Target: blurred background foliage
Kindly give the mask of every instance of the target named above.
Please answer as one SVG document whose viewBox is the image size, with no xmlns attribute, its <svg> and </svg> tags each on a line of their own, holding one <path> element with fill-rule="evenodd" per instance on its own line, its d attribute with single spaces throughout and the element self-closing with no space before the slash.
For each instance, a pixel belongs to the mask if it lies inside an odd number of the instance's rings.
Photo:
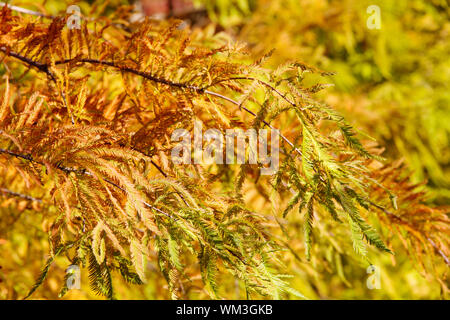
<svg viewBox="0 0 450 320">
<path fill-rule="evenodd" d="M 190 1 L 175 1 L 175 12 L 183 16 L 191 10 L 202 15 L 199 29 L 194 29 L 199 16 L 186 18 L 192 20 L 194 32 L 209 35 L 221 30 L 234 38 L 247 44 L 251 59 L 259 58 L 263 54 L 276 49 L 267 63 L 274 68 L 288 61 L 296 60 L 338 74 L 326 78 L 326 82 L 336 85 L 319 93 L 320 97 L 344 114 L 348 121 L 377 140 L 385 149 L 383 156 L 391 160 L 403 158 L 408 166 L 412 184 L 426 181 L 427 201 L 432 204 L 450 204 L 450 58 L 450 6 L 445 0 L 196 0 L 191 5 Z M 322 220 L 311 262 L 307 262 L 301 256 L 304 250 L 303 242 L 294 232 L 302 233 L 301 219 L 291 214 L 289 224 L 293 225 L 287 235 L 289 251 L 284 260 L 294 288 L 313 299 L 435 299 L 448 297 L 441 280 L 431 274 L 421 271 L 401 248 L 400 240 L 394 239 L 389 243 L 397 255 L 381 254 L 369 248 L 370 263 L 380 267 L 381 290 L 369 290 L 366 285 L 368 263 L 356 255 L 347 235 Z M 20 208 L 17 214 L 19 223 L 2 221 L 0 225 L 0 299 L 15 299 L 24 297 L 39 274 L 48 253 L 47 235 L 43 230 L 42 217 L 26 215 L 26 204 L 2 202 L 0 212 Z M 156 272 L 157 264 L 149 262 L 148 267 L 148 284 L 135 287 L 124 283 L 118 278 L 114 280 L 118 299 L 170 299 L 165 280 Z M 32 298 L 57 299 L 68 260 L 61 256 L 52 267 L 53 271 Z M 12 4 L 51 14 L 63 13 L 74 1 L 39 0 L 31 2 L 14 0 Z M 130 2 L 117 0 L 92 5 L 92 1 L 75 1 L 85 16 L 104 14 Z M 167 1 L 145 0 L 135 3 L 147 14 L 170 14 Z M 63 299 L 99 299 L 89 288 L 86 272 L 82 272 L 82 290 L 70 290 Z M 246 189 L 246 198 L 258 212 L 271 213 L 267 203 L 253 186 Z M 368 6 L 376 4 L 381 8 L 381 29 L 369 30 L 366 26 Z M 241 298 L 240 289 L 232 278 L 218 279 L 229 291 L 221 293 L 228 299 Z M 390 230 L 380 229 L 375 218 L 370 222 L 388 238 Z M 199 299 L 207 297 L 200 291 L 190 298 Z M 446 273 L 445 266 L 436 267 L 436 274 Z M 311 83 L 317 80 L 311 75 Z M 323 238 L 320 234 L 332 235 Z"/>
<path fill-rule="evenodd" d="M 327 80 L 335 85 L 335 89 L 324 92 L 324 99 L 340 110 L 354 124 L 377 139 L 387 149 L 383 155 L 391 159 L 404 158 L 413 172 L 412 181 L 418 183 L 426 180 L 431 202 L 450 204 L 450 62 L 449 58 L 450 48 L 450 7 L 447 0 L 402 0 L 398 1 L 348 0 L 337 1 L 329 0 L 282 0 L 278 1 L 262 0 L 240 1 L 218 0 L 205 2 L 208 8 L 215 8 L 213 19 L 235 34 L 238 39 L 249 43 L 252 54 L 257 57 L 273 48 L 275 52 L 269 63 L 276 66 L 289 60 L 300 60 L 328 71 L 337 72 Z M 372 4 L 381 8 L 381 28 L 371 30 L 365 25 L 369 15 L 366 10 Z"/>
</svg>

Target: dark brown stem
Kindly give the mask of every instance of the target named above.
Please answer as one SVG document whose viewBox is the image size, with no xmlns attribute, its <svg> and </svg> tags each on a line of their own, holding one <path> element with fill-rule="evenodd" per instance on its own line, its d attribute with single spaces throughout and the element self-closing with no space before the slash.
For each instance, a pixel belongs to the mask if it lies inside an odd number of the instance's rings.
<svg viewBox="0 0 450 320">
<path fill-rule="evenodd" d="M 12 156 L 33 162 L 36 162 L 32 157 L 31 155 L 26 155 L 13 152 L 12 151 L 0 148 L 0 153 L 4 153 Z M 42 164 L 41 162 L 40 164 Z"/>
<path fill-rule="evenodd" d="M 256 81 L 260 83 L 268 88 L 274 92 L 282 98 L 287 102 L 293 106 L 298 108 L 298 106 L 293 102 L 287 98 L 287 96 L 274 87 L 268 83 L 262 80 L 252 77 L 247 76 L 245 76 L 240 77 L 233 77 L 217 81 L 207 87 L 211 87 L 223 82 L 229 81 L 240 80 L 245 80 Z"/>
<path fill-rule="evenodd" d="M 430 243 L 437 251 L 443 258 L 445 260 L 446 264 L 450 266 L 450 261 L 449 259 L 436 244 L 431 238 L 427 237 L 427 239 Z"/>
<path fill-rule="evenodd" d="M 60 61 L 56 61 L 54 65 L 59 65 L 74 62 L 86 63 L 102 65 L 112 67 L 121 71 L 131 73 L 142 77 L 148 80 L 158 83 L 164 84 L 172 87 L 176 87 L 182 89 L 189 89 L 195 91 L 203 91 L 200 87 L 190 85 L 185 83 L 181 83 L 175 82 L 162 78 L 158 78 L 147 72 L 140 71 L 129 67 L 121 66 L 111 61 L 105 61 L 94 59 L 86 58 L 81 59 L 68 59 Z"/>
<path fill-rule="evenodd" d="M 147 72 L 136 70 L 132 68 L 118 65 L 111 61 L 104 61 L 93 59 L 85 58 L 83 59 L 68 59 L 55 62 L 55 65 L 59 65 L 74 62 L 88 63 L 108 66 L 119 70 L 137 75 L 154 82 L 182 89 L 192 90 L 202 95 L 202 93 L 214 96 L 230 102 L 238 106 L 245 111 L 255 117 L 257 116 L 254 112 L 244 106 L 236 101 L 228 97 L 204 88 L 183 83 L 174 82 L 163 78 L 156 77 Z M 9 52 L 2 50 L 7 54 L 16 58 L 30 65 L 35 67 L 39 70 L 44 72 L 54 78 L 50 71 L 48 69 L 48 65 L 36 62 L 13 52 Z M 302 155 L 301 151 L 287 138 L 280 132 L 280 137 L 293 148 L 301 157 Z M 290 103 L 295 106 L 295 104 L 289 100 L 280 92 L 269 84 L 259 80 L 262 83 L 271 88 L 278 94 Z M 236 77 L 231 79 L 239 80 L 237 79 L 257 80 L 256 78 L 246 77 Z M 262 121 L 265 125 L 273 130 L 277 129 L 271 125 L 267 121 L 263 120 Z"/>
</svg>

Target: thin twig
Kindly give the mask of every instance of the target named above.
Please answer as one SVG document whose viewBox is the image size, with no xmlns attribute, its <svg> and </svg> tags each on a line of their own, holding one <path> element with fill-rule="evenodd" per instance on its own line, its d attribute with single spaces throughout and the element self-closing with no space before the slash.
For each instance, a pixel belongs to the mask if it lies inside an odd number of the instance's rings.
<svg viewBox="0 0 450 320">
<path fill-rule="evenodd" d="M 218 97 L 234 104 L 255 117 L 258 116 L 253 111 L 243 106 L 238 102 L 224 95 L 211 91 L 204 88 L 184 83 L 175 82 L 162 78 L 158 78 L 147 72 L 139 71 L 132 68 L 118 65 L 111 61 L 104 61 L 86 58 L 84 59 L 68 59 L 55 62 L 55 65 L 68 64 L 66 63 L 76 62 L 105 65 L 106 66 L 112 67 L 124 72 L 128 72 L 142 77 L 148 80 L 170 86 L 182 89 L 186 89 L 194 91 L 200 94 L 202 93 Z M 51 75 L 47 64 L 44 64 L 33 61 L 16 53 L 3 50 L 6 53 L 30 65 L 34 66 L 39 70 Z M 301 157 L 302 155 L 301 151 L 286 137 L 276 128 L 271 125 L 266 121 L 262 120 L 263 123 L 272 130 L 278 130 L 281 138 L 293 148 Z M 285 99 L 287 99 L 283 94 L 268 84 L 266 84 L 276 91 Z M 294 105 L 293 102 L 288 101 Z M 247 77 L 246 79 L 252 79 Z"/>
<path fill-rule="evenodd" d="M 256 81 L 267 87 L 281 97 L 287 102 L 293 106 L 298 107 L 295 103 L 288 99 L 286 95 L 281 92 L 273 86 L 266 82 L 262 80 L 252 77 L 246 76 L 243 76 L 239 77 L 233 77 L 217 81 L 207 87 L 211 87 L 216 85 L 222 82 L 238 80 L 245 80 Z"/>
<path fill-rule="evenodd" d="M 66 63 L 77 62 L 95 64 L 103 65 L 115 68 L 121 71 L 131 73 L 142 77 L 148 80 L 159 83 L 174 87 L 185 89 L 189 89 L 195 91 L 199 91 L 203 90 L 199 87 L 183 83 L 174 82 L 163 78 L 158 78 L 147 72 L 140 71 L 129 67 L 117 65 L 117 64 L 111 61 L 105 61 L 94 59 L 86 58 L 81 59 L 68 59 L 60 61 L 56 61 L 54 65 L 68 64 Z"/>
<path fill-rule="evenodd" d="M 31 15 L 38 16 L 50 19 L 53 19 L 54 17 L 50 15 L 47 15 L 43 13 L 16 6 L 7 4 L 8 3 L 0 2 L 0 7 L 5 7 L 5 6 L 11 10 L 22 13 Z"/>
<path fill-rule="evenodd" d="M 168 176 L 168 174 L 164 172 L 164 171 L 152 158 L 151 160 L 151 156 L 148 155 L 144 152 L 137 149 L 133 147 L 130 148 L 150 158 L 150 162 L 166 179 Z M 183 195 L 183 194 L 178 191 L 175 190 L 175 191 L 180 197 L 182 199 L 186 206 L 190 207 L 190 206 Z"/>
<path fill-rule="evenodd" d="M 11 150 L 0 149 L 0 153 L 8 154 L 9 155 L 32 162 L 40 164 L 45 165 L 43 162 L 35 160 L 31 155 L 25 155 L 10 151 Z M 93 174 L 85 169 L 77 169 L 66 167 L 57 164 L 56 168 L 62 171 L 67 174 L 73 172 L 90 176 L 95 177 Z M 153 206 L 144 201 L 142 201 L 143 204 L 152 209 L 167 216 L 168 217 L 173 219 L 176 221 L 177 219 L 173 217 L 169 214 L 156 207 Z M 126 190 L 114 182 L 106 178 L 101 178 L 106 182 L 123 191 L 126 192 Z"/>
<path fill-rule="evenodd" d="M 222 99 L 226 100 L 238 106 L 248 113 L 254 116 L 255 117 L 257 116 L 254 112 L 247 108 L 243 106 L 238 102 L 230 98 L 215 92 L 208 90 L 204 90 L 204 93 L 207 94 L 218 97 Z M 273 130 L 278 130 L 279 132 L 280 137 L 287 143 L 301 156 L 303 156 L 302 155 L 301 151 L 297 148 L 295 146 L 289 139 L 284 136 L 281 132 L 266 121 L 262 120 L 263 123 L 268 127 Z"/>
<path fill-rule="evenodd" d="M 8 154 L 15 157 L 24 159 L 29 161 L 34 162 L 33 158 L 29 155 L 26 155 L 13 152 L 12 151 L 0 148 L 0 153 L 3 153 Z"/>
<path fill-rule="evenodd" d="M 430 243 L 438 252 L 443 258 L 445 260 L 446 264 L 450 266 L 450 261 L 449 259 L 441 250 L 431 238 L 427 237 L 427 239 Z"/>
<path fill-rule="evenodd" d="M 34 67 L 40 71 L 45 73 L 55 82 L 57 81 L 56 80 L 53 74 L 49 69 L 48 65 L 43 63 L 38 62 L 26 57 L 12 51 L 10 51 L 6 48 L 4 47 L 0 47 L 0 51 L 4 52 L 7 55 L 15 58 L 23 62 L 32 67 Z"/>
<path fill-rule="evenodd" d="M 14 196 L 22 198 L 27 200 L 34 201 L 41 203 L 42 203 L 42 199 L 35 198 L 31 196 L 16 192 L 10 190 L 5 188 L 0 188 L 0 192 L 3 193 L 5 193 Z"/>
<path fill-rule="evenodd" d="M 383 207 L 369 200 L 369 203 L 373 206 L 384 212 L 386 215 L 390 216 L 399 221 L 407 225 L 412 228 L 409 222 L 406 221 L 402 218 L 389 211 Z M 434 248 L 444 260 L 446 264 L 450 266 L 450 261 L 449 259 L 445 254 L 436 244 L 431 238 L 427 236 L 426 238 L 427 240 Z"/>
<path fill-rule="evenodd" d="M 67 109 L 70 115 L 72 125 L 76 123 L 75 122 L 72 113 L 69 109 L 65 96 L 61 89 L 58 87 L 56 79 L 52 72 L 49 70 L 49 66 L 48 64 L 40 63 L 38 62 L 23 56 L 19 54 L 8 50 L 4 47 L 0 47 L 0 51 L 2 51 L 7 55 L 16 58 L 30 66 L 36 68 L 40 71 L 46 73 L 56 85 L 63 101 L 63 103 Z"/>
</svg>

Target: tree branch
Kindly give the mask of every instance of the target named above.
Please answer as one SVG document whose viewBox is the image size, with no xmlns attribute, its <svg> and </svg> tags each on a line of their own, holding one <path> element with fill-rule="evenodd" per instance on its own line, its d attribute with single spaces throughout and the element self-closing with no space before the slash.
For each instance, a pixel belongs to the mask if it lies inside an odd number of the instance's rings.
<svg viewBox="0 0 450 320">
<path fill-rule="evenodd" d="M 9 155 L 32 162 L 40 164 L 45 165 L 43 162 L 35 160 L 31 155 L 27 155 L 21 154 L 4 149 L 0 149 L 0 153 L 8 154 Z M 90 172 L 85 169 L 76 169 L 62 166 L 58 164 L 56 168 L 62 171 L 67 174 L 73 172 L 93 177 L 95 176 Z M 168 217 L 173 219 L 176 221 L 177 219 L 173 217 L 169 214 L 156 207 L 153 206 L 143 201 L 142 203 L 146 206 L 158 212 L 163 214 Z M 106 182 L 123 191 L 126 193 L 126 190 L 117 184 L 110 180 L 106 178 L 101 178 Z"/>
<path fill-rule="evenodd" d="M 16 192 L 10 190 L 5 188 L 0 188 L 0 192 L 3 193 L 5 193 L 13 196 L 22 198 L 27 200 L 34 201 L 41 203 L 42 203 L 42 199 L 35 198 L 28 195 L 23 194 Z"/>
<path fill-rule="evenodd" d="M 211 91 L 204 88 L 183 83 L 174 82 L 167 79 L 156 77 L 149 73 L 141 71 L 128 67 L 118 65 L 111 61 L 104 61 L 93 59 L 86 58 L 82 59 L 68 59 L 55 62 L 55 65 L 59 65 L 74 62 L 88 63 L 108 66 L 119 70 L 125 72 L 131 73 L 142 77 L 148 80 L 173 87 L 182 89 L 186 89 L 194 91 L 200 94 L 206 94 L 214 96 L 230 102 L 242 109 L 253 116 L 256 117 L 255 113 L 238 102 L 224 95 Z M 44 72 L 54 79 L 53 75 L 49 70 L 49 65 L 36 62 L 11 51 L 8 52 L 5 48 L 0 48 L 3 51 L 7 54 L 35 67 L 40 71 Z M 279 131 L 280 137 L 294 149 L 299 155 L 301 158 L 302 154 L 301 151 L 286 137 Z M 278 94 L 290 103 L 295 106 L 295 104 L 286 98 L 287 97 L 270 85 L 262 81 L 262 83 L 271 88 Z M 272 130 L 279 130 L 263 120 L 261 121 Z M 257 80 L 256 78 L 244 77 L 236 77 L 231 79 L 238 79 Z"/>
<path fill-rule="evenodd" d="M 54 65 L 68 64 L 66 63 L 76 62 L 87 63 L 107 66 L 112 67 L 121 71 L 131 73 L 142 77 L 148 80 L 158 83 L 164 84 L 166 85 L 183 89 L 187 89 L 199 92 L 202 91 L 202 88 L 184 83 L 180 83 L 171 81 L 163 78 L 158 78 L 147 72 L 140 71 L 129 67 L 121 66 L 111 61 L 104 61 L 95 59 L 85 58 L 80 59 L 68 59 L 60 61 L 56 61 Z"/>
</svg>

